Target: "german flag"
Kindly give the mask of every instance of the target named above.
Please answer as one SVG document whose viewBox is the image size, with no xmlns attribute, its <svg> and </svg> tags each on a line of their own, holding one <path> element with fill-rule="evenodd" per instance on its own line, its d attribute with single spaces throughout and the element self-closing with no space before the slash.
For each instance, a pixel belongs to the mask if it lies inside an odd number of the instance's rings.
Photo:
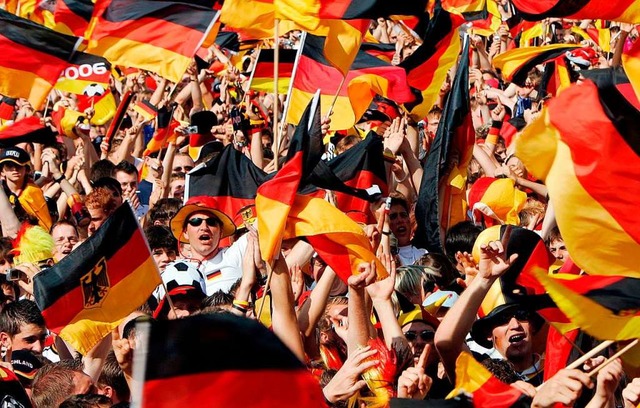
<svg viewBox="0 0 640 408">
<path fill-rule="evenodd" d="M 260 49 L 250 81 L 250 89 L 263 92 L 273 92 L 274 70 L 274 50 L 270 49 Z M 297 52 L 296 50 L 282 49 L 279 50 L 278 73 L 278 92 L 284 94 L 288 92 L 291 77 L 293 73 Z"/>
<path fill-rule="evenodd" d="M 557 279 L 541 271 L 536 271 L 536 276 L 544 286 L 558 307 L 567 315 L 570 320 L 587 333 L 601 340 L 625 340 L 640 338 L 640 277 L 585 275 L 572 280 Z"/>
<path fill-rule="evenodd" d="M 241 209 L 254 204 L 258 187 L 266 180 L 267 174 L 253 164 L 251 160 L 231 145 L 227 145 L 222 152 L 213 159 L 191 171 L 187 176 L 185 193 L 185 197 L 208 196 L 215 198 L 218 204 L 218 209 L 224 213 L 229 215 L 236 221 L 241 221 Z"/>
<path fill-rule="evenodd" d="M 516 142 L 516 153 L 534 176 L 546 182 L 556 214 L 556 219 L 572 259 L 581 269 L 592 275 L 619 275 L 635 277 L 638 272 L 640 232 L 635 219 L 636 197 L 640 191 L 639 148 L 640 130 L 634 124 L 640 119 L 639 104 L 622 70 L 589 70 L 589 79 L 576 86 L 571 86 L 550 102 L 539 119 L 527 126 Z"/>
<path fill-rule="evenodd" d="M 57 0 L 55 5 L 54 18 L 56 23 L 55 30 L 69 35 L 80 37 L 84 37 L 92 16 L 94 4 L 91 0 Z"/>
<path fill-rule="evenodd" d="M 238 0 L 234 1 L 225 1 L 221 10 L 220 21 L 229 29 L 237 31 L 244 39 L 257 38 L 255 39 L 273 37 L 275 21 L 275 9 L 273 4 L 273 0 Z M 278 32 L 285 34 L 288 30 L 282 27 L 282 22 Z M 290 25 L 288 22 L 284 24 Z"/>
<path fill-rule="evenodd" d="M 276 17 L 294 21 L 307 31 L 315 31 L 319 25 L 321 19 L 342 20 L 364 19 L 369 20 L 381 17 L 400 16 L 412 16 L 421 15 L 426 11 L 428 2 L 424 0 L 419 0 L 407 2 L 391 2 L 382 0 L 307 0 L 303 1 L 295 0 L 274 0 L 274 5 L 276 9 Z"/>
<path fill-rule="evenodd" d="M 157 117 L 158 113 L 158 109 L 155 105 L 151 104 L 148 100 L 144 99 L 144 100 L 138 102 L 133 106 L 133 110 L 139 114 L 147 122 L 152 120 Z"/>
<path fill-rule="evenodd" d="M 534 21 L 538 21 L 553 17 L 557 17 L 571 19 L 597 19 L 610 20 L 631 23 L 635 24 L 640 23 L 640 9 L 634 0 L 544 0 L 537 1 L 519 0 L 513 0 L 512 3 L 525 20 Z"/>
<path fill-rule="evenodd" d="M 147 156 L 166 147 L 170 141 L 171 137 L 175 135 L 175 130 L 180 124 L 177 120 L 173 119 L 173 110 L 169 110 L 165 106 L 157 110 L 157 127 L 153 137 L 149 141 L 143 154 L 143 156 Z"/>
<path fill-rule="evenodd" d="M 0 60 L 0 94 L 14 98 L 26 98 L 36 110 L 43 106 L 47 96 L 57 81 L 61 73 L 67 66 L 80 41 L 78 38 L 61 34 L 30 21 L 18 17 L 0 9 L 0 22 L 2 29 L 0 36 L 0 49 L 4 57 Z"/>
<path fill-rule="evenodd" d="M 415 103 L 405 105 L 417 121 L 424 119 L 435 103 L 438 97 L 440 89 L 446 79 L 447 73 L 456 61 L 460 52 L 460 38 L 457 28 L 464 20 L 446 11 L 437 4 L 433 16 L 429 21 L 424 32 L 421 36 L 425 40 L 413 53 L 398 65 L 407 71 L 407 80 L 410 86 L 414 88 L 421 94 L 421 98 Z"/>
<path fill-rule="evenodd" d="M 503 76 L 506 81 L 513 82 L 520 86 L 524 86 L 528 73 L 537 66 L 545 63 L 565 57 L 566 52 L 582 47 L 580 45 L 554 44 L 536 47 L 530 47 L 513 49 L 498 55 L 493 60 L 493 67 L 501 70 Z"/>
<path fill-rule="evenodd" d="M 116 102 L 110 88 L 104 89 L 99 85 L 94 86 L 96 87 L 89 87 L 85 94 L 77 96 L 78 104 L 78 109 L 84 112 L 88 108 L 93 107 L 94 111 L 94 114 L 90 121 L 91 124 L 100 126 L 106 123 L 115 116 L 117 108 Z"/>
<path fill-rule="evenodd" d="M 424 165 L 424 171 L 416 208 L 417 233 L 414 245 L 427 249 L 432 252 L 442 252 L 443 237 L 440 230 L 445 229 L 466 218 L 466 206 L 465 200 L 466 188 L 466 168 L 471 158 L 475 135 L 470 119 L 468 76 L 469 68 L 469 41 L 464 46 L 449 97 L 446 102 L 440 124 Z M 457 163 L 450 172 L 445 171 L 447 165 L 442 163 L 450 163 L 455 156 Z"/>
<path fill-rule="evenodd" d="M 308 34 L 306 37 L 293 81 L 291 96 L 289 100 L 288 114 L 286 119 L 288 123 L 298 124 L 305 108 L 316 90 L 320 89 L 322 111 L 327 112 L 336 94 L 338 95 L 333 111 L 331 126 L 332 130 L 340 130 L 352 127 L 369 106 L 375 93 L 400 103 L 411 101 L 413 96 L 406 82 L 406 75 L 403 69 L 389 64 L 360 50 L 345 79 L 345 85 L 338 91 L 338 86 L 341 82 L 343 77 L 339 70 L 331 66 L 323 54 L 325 38 Z"/>
<path fill-rule="evenodd" d="M 451 398 L 461 394 L 471 394 L 474 407 L 484 408 L 485 407 L 498 407 L 502 408 L 531 407 L 531 398 L 522 393 L 520 390 L 500 381 L 494 376 L 468 352 L 462 352 L 456 362 L 456 383 L 454 389 L 447 398 Z"/>
<path fill-rule="evenodd" d="M 512 179 L 506 178 L 481 177 L 474 183 L 469 192 L 468 199 L 468 204 L 472 212 L 472 217 L 474 222 L 483 224 L 488 227 L 503 224 L 507 224 L 518 225 L 520 222 L 519 213 L 523 208 L 527 200 L 527 194 L 516 188 L 515 183 Z"/>
<path fill-rule="evenodd" d="M 63 71 L 54 88 L 64 92 L 69 92 L 78 95 L 83 95 L 92 96 L 97 93 L 104 93 L 109 87 L 109 83 L 111 76 L 111 64 L 104 58 L 82 52 L 78 52 L 74 54 L 68 66 Z"/>
<path fill-rule="evenodd" d="M 256 202 L 256 211 L 258 215 L 258 224 L 260 248 L 264 260 L 270 262 L 277 257 L 290 210 L 296 197 L 301 181 L 306 178 L 320 161 L 323 151 L 322 136 L 320 116 L 320 94 L 318 90 L 305 109 L 289 145 L 285 164 L 272 179 L 260 186 L 257 191 Z"/>
<path fill-rule="evenodd" d="M 0 98 L 0 126 L 4 123 L 1 121 L 8 121 L 13 119 L 15 111 L 16 103 L 16 99 L 4 96 Z"/>
<path fill-rule="evenodd" d="M 7 147 L 14 146 L 19 143 L 31 142 L 32 143 L 40 143 L 46 146 L 51 145 L 55 143 L 55 136 L 48 126 L 44 126 L 41 122 L 40 118 L 35 116 L 25 118 L 5 127 L 0 130 L 0 147 Z"/>
<path fill-rule="evenodd" d="M 48 328 L 57 334 L 84 355 L 118 325 L 122 319 L 146 301 L 153 291 L 161 282 L 160 276 L 144 236 L 129 205 L 121 205 L 96 232 L 69 255 L 56 265 L 37 274 L 34 278 L 34 297 L 43 314 Z"/>
<path fill-rule="evenodd" d="M 466 21 L 471 24 L 471 31 L 475 34 L 485 36 L 487 37 L 493 35 L 499 28 L 502 23 L 501 15 L 499 11 L 497 0 L 483 0 L 482 10 L 478 11 L 470 10 L 462 14 Z"/>
<path fill-rule="evenodd" d="M 395 45 L 393 44 L 380 43 L 370 42 L 362 42 L 360 49 L 368 54 L 376 57 L 386 62 L 391 62 L 395 53 Z"/>
<path fill-rule="evenodd" d="M 370 132 L 364 140 L 331 160 L 327 164 L 334 174 L 347 186 L 361 190 L 368 190 L 375 186 L 379 187 L 379 193 L 366 196 L 358 195 L 354 193 L 336 192 L 336 206 L 353 220 L 369 224 L 375 223 L 376 219 L 370 208 L 370 200 L 388 195 L 388 190 L 382 140 L 376 133 Z M 327 185 L 328 189 L 337 190 Z M 313 181 L 318 186 L 321 183 Z M 328 176 L 321 179 L 327 180 Z"/>
<path fill-rule="evenodd" d="M 154 72 L 174 82 L 179 82 L 200 46 L 208 35 L 219 14 L 211 8 L 193 4 L 164 1 L 136 0 L 98 0 L 90 29 L 87 52 L 105 57 L 114 64 L 138 68 Z"/>
<path fill-rule="evenodd" d="M 143 385 L 140 396 L 133 395 L 145 407 L 205 406 L 228 407 L 232 406 L 271 407 L 325 407 L 324 399 L 317 381 L 294 355 L 273 333 L 257 322 L 231 315 L 209 314 L 188 317 L 183 319 L 138 323 L 135 329 L 140 337 L 147 338 L 140 353 L 136 353 L 134 364 L 134 378 Z"/>
</svg>

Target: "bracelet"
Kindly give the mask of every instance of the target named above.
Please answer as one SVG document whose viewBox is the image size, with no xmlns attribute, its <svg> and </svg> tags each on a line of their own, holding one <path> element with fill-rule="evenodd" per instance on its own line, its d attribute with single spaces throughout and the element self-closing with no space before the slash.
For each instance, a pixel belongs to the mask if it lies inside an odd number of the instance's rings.
<svg viewBox="0 0 640 408">
<path fill-rule="evenodd" d="M 383 235 L 390 236 L 391 234 L 391 232 L 389 231 L 383 231 L 381 232 Z"/>
<path fill-rule="evenodd" d="M 233 304 L 236 305 L 246 308 L 250 307 L 249 306 L 249 302 L 248 301 L 238 300 L 233 300 Z"/>
<path fill-rule="evenodd" d="M 236 309 L 237 310 L 246 315 L 246 314 L 248 311 L 248 309 L 235 304 L 232 304 L 232 308 Z"/>
<path fill-rule="evenodd" d="M 54 178 L 54 182 L 56 183 L 60 183 L 63 179 L 66 179 L 66 177 L 64 173 L 62 173 L 60 177 L 56 178 Z"/>
</svg>

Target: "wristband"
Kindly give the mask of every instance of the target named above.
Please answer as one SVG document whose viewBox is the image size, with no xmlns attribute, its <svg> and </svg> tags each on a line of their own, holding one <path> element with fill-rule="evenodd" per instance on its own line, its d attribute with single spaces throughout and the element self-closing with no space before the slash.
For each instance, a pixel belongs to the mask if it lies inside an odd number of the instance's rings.
<svg viewBox="0 0 640 408">
<path fill-rule="evenodd" d="M 233 303 L 235 305 L 236 305 L 240 306 L 244 308 L 248 308 L 249 306 L 249 302 L 247 301 L 238 300 L 234 300 Z"/>
<path fill-rule="evenodd" d="M 66 177 L 64 173 L 62 173 L 60 177 L 56 178 L 54 178 L 54 182 L 56 183 L 60 183 L 63 179 L 66 179 Z"/>
<path fill-rule="evenodd" d="M 390 236 L 391 232 L 389 231 L 383 231 L 381 232 L 383 235 Z"/>
<path fill-rule="evenodd" d="M 243 314 L 244 314 L 245 316 L 248 311 L 248 309 L 247 309 L 235 304 L 232 304 L 232 308 L 233 308 L 239 311 Z"/>
</svg>

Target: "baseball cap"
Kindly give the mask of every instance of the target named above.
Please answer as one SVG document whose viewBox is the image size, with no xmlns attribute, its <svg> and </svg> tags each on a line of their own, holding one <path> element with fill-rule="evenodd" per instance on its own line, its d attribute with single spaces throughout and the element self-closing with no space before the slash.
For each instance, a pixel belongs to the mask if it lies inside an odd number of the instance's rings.
<svg viewBox="0 0 640 408">
<path fill-rule="evenodd" d="M 23 387 L 30 387 L 33 380 L 38 370 L 42 367 L 42 363 L 31 350 L 17 350 L 12 352 L 11 364 L 12 364 L 14 371 Z"/>
<path fill-rule="evenodd" d="M 18 147 L 10 147 L 3 150 L 0 154 L 0 165 L 6 162 L 12 162 L 20 166 L 30 166 L 30 157 L 28 153 L 24 150 Z"/>
</svg>

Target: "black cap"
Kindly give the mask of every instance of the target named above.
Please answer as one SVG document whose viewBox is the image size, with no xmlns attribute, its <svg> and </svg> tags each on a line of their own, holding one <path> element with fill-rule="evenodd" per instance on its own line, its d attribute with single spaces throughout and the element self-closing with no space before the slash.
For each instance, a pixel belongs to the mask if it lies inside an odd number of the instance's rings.
<svg viewBox="0 0 640 408">
<path fill-rule="evenodd" d="M 201 134 L 205 134 L 210 133 L 212 127 L 218 125 L 217 116 L 213 112 L 207 110 L 203 111 L 197 112 L 191 115 L 191 126 L 197 126 L 198 130 L 197 133 Z"/>
<path fill-rule="evenodd" d="M 20 166 L 30 166 L 30 157 L 28 153 L 24 150 L 20 148 L 16 147 L 10 147 L 5 149 L 4 149 L 0 155 L 0 164 L 10 161 Z"/>
<path fill-rule="evenodd" d="M 12 364 L 15 373 L 23 386 L 29 387 L 38 370 L 42 367 L 42 363 L 31 350 L 17 350 L 12 352 L 11 364 Z"/>
</svg>

